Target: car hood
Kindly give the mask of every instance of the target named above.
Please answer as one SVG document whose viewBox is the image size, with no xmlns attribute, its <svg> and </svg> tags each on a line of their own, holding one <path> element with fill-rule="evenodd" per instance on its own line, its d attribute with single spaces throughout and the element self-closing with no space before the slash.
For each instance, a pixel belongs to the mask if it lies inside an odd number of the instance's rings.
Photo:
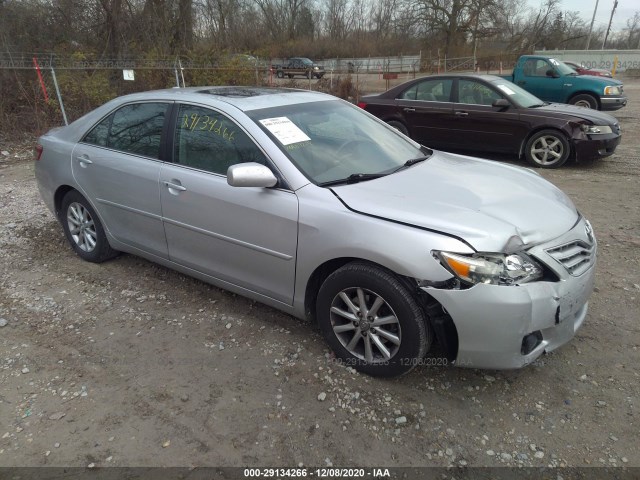
<svg viewBox="0 0 640 480">
<path fill-rule="evenodd" d="M 601 76 L 589 75 L 567 75 L 563 78 L 568 81 L 572 78 L 579 78 L 586 82 L 588 81 L 590 85 L 596 86 L 596 85 L 603 89 L 606 86 L 618 86 L 623 85 L 623 82 L 614 78 L 605 77 Z"/>
<path fill-rule="evenodd" d="M 477 250 L 493 252 L 518 250 L 523 244 L 527 246 L 550 240 L 567 232 L 578 221 L 579 215 L 571 200 L 559 189 L 535 173 L 526 169 L 458 155 L 435 151 L 428 160 L 391 175 L 355 184 L 332 187 L 334 192 L 348 208 L 360 213 L 440 232 L 460 238 Z"/>
<path fill-rule="evenodd" d="M 550 112 L 564 114 L 568 114 L 578 118 L 584 119 L 596 125 L 614 125 L 618 123 L 616 118 L 606 113 L 597 110 L 565 104 L 556 103 L 552 103 L 547 105 L 530 109 L 537 112 Z"/>
</svg>

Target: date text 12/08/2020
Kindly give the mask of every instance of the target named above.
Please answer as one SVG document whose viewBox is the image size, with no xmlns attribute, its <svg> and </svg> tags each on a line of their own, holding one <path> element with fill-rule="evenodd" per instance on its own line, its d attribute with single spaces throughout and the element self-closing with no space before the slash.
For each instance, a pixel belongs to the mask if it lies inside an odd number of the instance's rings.
<svg viewBox="0 0 640 480">
<path fill-rule="evenodd" d="M 298 468 L 246 468 L 243 472 L 245 478 L 276 478 L 280 477 L 301 478 L 307 477 L 328 478 L 389 478 L 391 475 L 389 469 L 385 468 L 334 468 L 330 467 L 320 468 L 310 468 L 300 467 Z"/>
</svg>

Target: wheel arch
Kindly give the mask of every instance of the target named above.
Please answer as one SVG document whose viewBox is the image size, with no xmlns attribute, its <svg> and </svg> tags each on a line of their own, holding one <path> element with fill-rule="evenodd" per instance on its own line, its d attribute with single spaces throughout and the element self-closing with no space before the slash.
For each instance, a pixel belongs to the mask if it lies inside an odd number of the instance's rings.
<svg viewBox="0 0 640 480">
<path fill-rule="evenodd" d="M 60 185 L 57 189 L 54 194 L 54 205 L 56 217 L 60 220 L 62 220 L 62 214 L 61 210 L 62 206 L 62 202 L 67 193 L 71 191 L 78 191 L 77 189 L 69 185 Z"/>
<path fill-rule="evenodd" d="M 571 132 L 564 129 L 569 127 L 566 123 L 561 126 L 549 124 L 544 124 L 546 125 L 537 126 L 533 129 L 525 136 L 521 142 L 518 154 L 518 158 L 523 158 L 524 154 L 525 148 L 528 142 L 533 136 L 541 131 L 546 130 L 554 130 L 559 132 L 564 135 L 567 140 L 569 144 L 570 152 L 570 159 L 572 155 L 575 158 L 575 148 L 572 139 L 573 138 Z"/>
<path fill-rule="evenodd" d="M 601 102 L 600 95 L 592 91 L 586 90 L 581 90 L 570 94 L 572 95 L 568 98 L 568 102 L 571 102 L 576 96 L 583 95 L 588 95 L 592 97 L 596 100 L 597 106 L 597 110 L 601 111 L 602 107 Z"/>
<path fill-rule="evenodd" d="M 383 265 L 367 259 L 356 257 L 341 257 L 326 261 L 315 269 L 310 276 L 305 287 L 304 304 L 305 315 L 314 325 L 318 325 L 316 314 L 316 302 L 319 289 L 327 277 L 340 268 L 351 262 L 363 262 L 389 272 L 401 281 L 414 295 L 425 314 L 427 320 L 435 333 L 439 345 L 448 361 L 452 361 L 457 357 L 458 347 L 458 332 L 451 317 L 437 300 L 423 290 L 419 289 L 417 283 L 414 279 L 398 274 Z"/>
</svg>

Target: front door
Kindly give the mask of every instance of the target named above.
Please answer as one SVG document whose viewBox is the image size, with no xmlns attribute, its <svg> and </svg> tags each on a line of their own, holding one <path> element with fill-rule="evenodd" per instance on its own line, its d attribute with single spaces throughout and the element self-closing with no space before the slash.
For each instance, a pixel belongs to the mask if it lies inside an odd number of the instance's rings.
<svg viewBox="0 0 640 480">
<path fill-rule="evenodd" d="M 495 89 L 478 80 L 460 78 L 457 83 L 457 101 L 454 105 L 455 129 L 458 140 L 457 147 L 466 150 L 497 152 L 518 152 L 522 140 L 528 131 L 527 127 L 521 120 L 517 109 L 513 106 L 506 109 L 491 106 L 495 100 L 506 97 Z"/>
<path fill-rule="evenodd" d="M 173 137 L 173 163 L 164 165 L 160 173 L 160 195 L 170 260 L 219 279 L 291 305 L 294 291 L 298 219 L 298 199 L 294 192 L 277 188 L 233 187 L 227 184 L 226 175 L 228 167 L 237 163 L 256 162 L 269 165 L 268 159 L 238 124 L 219 112 L 203 107 L 185 104 L 180 106 Z"/>
</svg>

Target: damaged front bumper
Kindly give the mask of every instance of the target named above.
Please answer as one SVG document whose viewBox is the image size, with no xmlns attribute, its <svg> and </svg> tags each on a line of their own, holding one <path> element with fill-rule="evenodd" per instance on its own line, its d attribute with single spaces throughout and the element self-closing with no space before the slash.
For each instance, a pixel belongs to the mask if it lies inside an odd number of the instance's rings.
<svg viewBox="0 0 640 480">
<path fill-rule="evenodd" d="M 571 231 L 550 243 L 534 247 L 527 252 L 547 265 L 558 277 L 559 281 L 540 281 L 514 286 L 479 284 L 467 289 L 447 289 L 422 286 L 423 291 L 438 301 L 450 316 L 457 331 L 458 347 L 454 363 L 458 366 L 493 369 L 510 369 L 522 367 L 532 362 L 545 352 L 549 352 L 568 342 L 582 325 L 587 314 L 588 300 L 593 290 L 595 278 L 596 244 L 589 225 L 582 219 Z M 587 248 L 581 257 L 572 250 L 574 243 Z M 574 267 L 575 260 L 565 258 L 570 254 L 584 260 L 579 268 Z M 565 253 L 562 262 L 558 260 L 560 250 Z"/>
</svg>

